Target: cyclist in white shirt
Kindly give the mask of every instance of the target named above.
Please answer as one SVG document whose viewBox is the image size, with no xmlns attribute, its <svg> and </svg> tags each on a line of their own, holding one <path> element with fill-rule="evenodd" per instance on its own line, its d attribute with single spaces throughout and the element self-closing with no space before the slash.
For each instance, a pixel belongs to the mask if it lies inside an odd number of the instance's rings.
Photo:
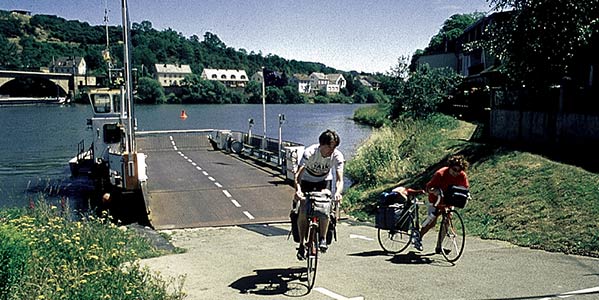
<svg viewBox="0 0 599 300">
<path fill-rule="evenodd" d="M 340 139 L 337 133 L 331 130 L 325 130 L 319 137 L 319 143 L 310 146 L 305 149 L 297 172 L 295 176 L 295 190 L 294 201 L 300 201 L 299 214 L 297 221 L 298 225 L 300 241 L 297 256 L 299 260 L 305 259 L 305 249 L 304 244 L 308 226 L 306 202 L 303 198 L 305 192 L 319 191 L 323 189 L 331 189 L 334 193 L 333 200 L 338 202 L 338 206 L 342 200 L 343 180 L 344 156 L 337 148 L 340 143 Z M 325 239 L 329 223 L 329 217 L 320 219 L 319 225 L 321 240 L 319 246 L 322 250 L 326 250 L 328 246 Z M 335 185 L 331 186 L 332 179 L 335 179 Z"/>
</svg>

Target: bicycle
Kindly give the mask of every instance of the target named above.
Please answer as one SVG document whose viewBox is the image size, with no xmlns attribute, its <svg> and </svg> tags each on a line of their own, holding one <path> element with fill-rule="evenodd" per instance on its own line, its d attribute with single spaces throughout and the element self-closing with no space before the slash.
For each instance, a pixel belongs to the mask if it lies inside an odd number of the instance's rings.
<svg viewBox="0 0 599 300">
<path fill-rule="evenodd" d="M 396 254 L 401 252 L 407 248 L 414 240 L 420 238 L 418 218 L 419 220 L 418 206 L 425 204 L 417 199 L 417 195 L 424 194 L 424 190 L 407 189 L 407 201 L 404 203 L 398 203 L 397 209 L 401 209 L 401 213 L 395 222 L 395 226 L 391 229 L 379 228 L 377 233 L 379 245 L 388 254 Z"/>
<path fill-rule="evenodd" d="M 314 286 L 318 264 L 319 248 L 320 235 L 319 220 L 319 213 L 315 211 L 315 204 L 318 202 L 328 202 L 332 206 L 337 204 L 336 201 L 332 201 L 330 193 L 327 189 L 326 193 L 324 190 L 321 192 L 313 192 L 305 193 L 305 197 L 309 204 L 307 215 L 308 221 L 307 242 L 305 246 L 306 251 L 307 271 L 308 293 Z M 330 217 L 330 209 L 328 213 Z"/>
<path fill-rule="evenodd" d="M 411 243 L 420 239 L 418 206 L 425 203 L 418 201 L 417 195 L 425 194 L 424 190 L 407 189 L 408 199 L 404 205 L 402 212 L 397 220 L 393 229 L 378 229 L 378 240 L 380 245 L 385 252 L 389 254 L 396 254 L 401 252 L 407 248 Z M 449 206 L 442 209 L 441 214 L 441 226 L 437 238 L 437 244 L 442 246 L 439 251 L 448 262 L 452 263 L 458 260 L 463 253 L 465 241 L 465 229 L 462 218 L 454 206 Z"/>
</svg>

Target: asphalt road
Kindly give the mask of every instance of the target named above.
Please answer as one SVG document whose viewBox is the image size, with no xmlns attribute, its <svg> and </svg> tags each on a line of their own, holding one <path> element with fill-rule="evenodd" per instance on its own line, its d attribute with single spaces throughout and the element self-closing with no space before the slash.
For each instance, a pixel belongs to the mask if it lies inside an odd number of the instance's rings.
<svg viewBox="0 0 599 300">
<path fill-rule="evenodd" d="M 165 135 L 149 136 L 138 140 L 139 148 L 145 152 L 149 179 L 145 188 L 146 203 L 150 213 L 149 217 L 153 228 L 160 229 L 189 228 L 260 223 L 282 222 L 288 218 L 294 191 L 290 184 L 281 176 L 280 171 L 266 168 L 258 168 L 248 160 L 244 160 L 234 154 L 229 155 L 212 149 L 205 136 L 182 136 L 174 135 Z"/>
<path fill-rule="evenodd" d="M 460 260 L 454 265 L 447 263 L 442 256 L 434 254 L 435 233 L 431 233 L 424 238 L 424 251 L 420 252 L 410 248 L 395 256 L 383 254 L 376 238 L 376 229 L 366 224 L 358 224 L 347 221 L 338 226 L 338 241 L 333 244 L 328 252 L 320 257 L 315 287 L 309 295 L 302 276 L 306 264 L 295 259 L 295 244 L 286 238 L 290 224 L 252 225 L 162 231 L 171 235 L 173 245 L 187 249 L 186 253 L 169 255 L 141 261 L 143 265 L 168 276 L 186 275 L 184 289 L 190 299 L 289 299 L 297 297 L 304 299 L 538 299 L 599 299 L 599 259 L 548 252 L 519 247 L 504 242 L 485 240 L 467 236 L 465 252 Z"/>
</svg>

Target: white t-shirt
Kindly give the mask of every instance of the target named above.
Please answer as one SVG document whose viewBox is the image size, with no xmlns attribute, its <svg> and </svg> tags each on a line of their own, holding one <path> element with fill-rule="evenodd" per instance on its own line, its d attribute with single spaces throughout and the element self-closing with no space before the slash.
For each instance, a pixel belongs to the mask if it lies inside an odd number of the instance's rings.
<svg viewBox="0 0 599 300">
<path fill-rule="evenodd" d="M 336 148 L 330 156 L 325 158 L 321 154 L 319 150 L 319 144 L 315 144 L 308 147 L 304 150 L 302 158 L 300 161 L 300 166 L 305 166 L 301 179 L 310 182 L 318 182 L 326 180 L 333 180 L 333 175 L 331 170 L 343 170 L 344 164 L 344 155 Z"/>
</svg>

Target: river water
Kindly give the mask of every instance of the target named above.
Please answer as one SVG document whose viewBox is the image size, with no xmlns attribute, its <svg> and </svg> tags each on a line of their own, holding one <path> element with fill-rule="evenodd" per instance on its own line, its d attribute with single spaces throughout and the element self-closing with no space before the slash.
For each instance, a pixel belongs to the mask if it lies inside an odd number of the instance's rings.
<svg viewBox="0 0 599 300">
<path fill-rule="evenodd" d="M 77 202 L 85 202 L 85 192 L 91 188 L 90 183 L 83 179 L 71 178 L 67 161 L 76 154 L 78 141 L 84 140 L 86 148 L 90 144 L 92 132 L 86 128 L 86 120 L 91 117 L 91 107 L 87 105 L 74 104 L 72 105 L 0 106 L 0 127 L 2 134 L 0 140 L 0 207 L 19 207 L 28 205 L 29 201 L 41 193 L 69 199 L 77 207 L 86 205 Z M 340 150 L 350 159 L 359 143 L 369 136 L 371 131 L 369 127 L 357 124 L 351 120 L 354 110 L 363 105 L 329 104 L 269 105 L 266 107 L 267 137 L 278 137 L 279 114 L 285 114 L 285 121 L 282 127 L 282 139 L 309 145 L 317 142 L 319 134 L 326 129 L 336 130 L 341 138 Z M 229 105 L 135 105 L 138 130 L 213 129 L 227 129 L 247 132 L 249 118 L 254 119 L 253 134 L 263 135 L 262 106 L 249 104 Z M 184 120 L 180 119 L 181 110 L 186 110 L 188 118 Z"/>
</svg>

